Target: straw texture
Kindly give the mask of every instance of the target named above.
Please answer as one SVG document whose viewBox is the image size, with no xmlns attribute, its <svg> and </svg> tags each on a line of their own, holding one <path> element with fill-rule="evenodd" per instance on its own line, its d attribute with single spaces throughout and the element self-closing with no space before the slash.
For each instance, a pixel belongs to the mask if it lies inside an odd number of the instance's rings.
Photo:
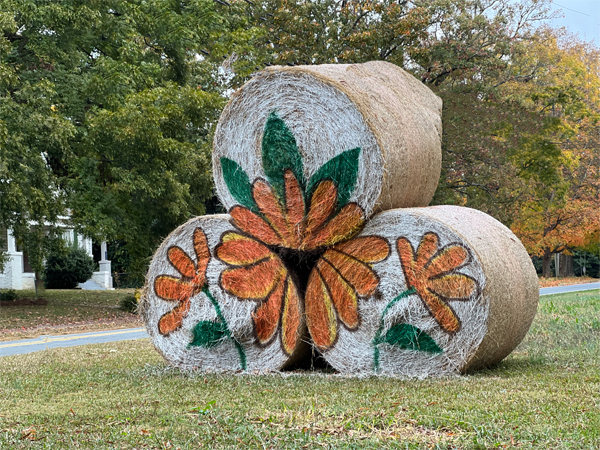
<svg viewBox="0 0 600 450">
<path fill-rule="evenodd" d="M 382 62 L 370 62 L 365 64 L 282 67 L 272 67 L 260 73 L 236 92 L 220 118 L 214 141 L 213 172 L 218 195 L 227 210 L 240 203 L 242 197 L 233 192 L 240 189 L 225 180 L 227 173 L 247 174 L 250 183 L 259 178 L 278 181 L 272 177 L 282 177 L 282 168 L 291 168 L 300 185 L 309 189 L 315 186 L 302 184 L 313 177 L 328 162 L 340 157 L 326 169 L 331 173 L 347 174 L 350 166 L 341 159 L 357 158 L 355 190 L 346 200 L 360 206 L 368 218 L 373 211 L 398 207 L 426 206 L 433 196 L 439 177 L 441 165 L 441 100 L 412 76 L 393 64 Z M 265 133 L 266 124 L 274 112 L 289 129 L 288 144 L 297 146 L 299 158 L 281 159 L 277 147 L 265 152 L 272 139 L 282 141 L 281 134 Z"/>
<path fill-rule="evenodd" d="M 140 309 L 154 345 L 170 364 L 209 371 L 273 371 L 303 362 L 311 343 L 333 367 L 345 374 L 382 374 L 413 377 L 444 376 L 494 364 L 510 353 L 524 337 L 536 313 L 538 293 L 536 272 L 523 246 L 507 228 L 480 211 L 452 206 L 426 207 L 433 195 L 440 175 L 441 100 L 413 77 L 390 63 L 374 62 L 363 64 L 267 68 L 243 86 L 233 97 L 220 118 L 214 141 L 213 170 L 217 193 L 229 215 L 197 217 L 176 229 L 161 245 L 150 265 Z"/>
<path fill-rule="evenodd" d="M 454 374 L 496 363 L 509 354 L 520 342 L 529 328 L 537 309 L 538 293 L 536 273 L 524 247 L 509 230 L 490 216 L 472 209 L 453 206 L 432 207 L 390 210 L 376 215 L 354 240 L 370 239 L 363 251 L 373 248 L 373 238 L 381 238 L 390 244 L 389 256 L 370 265 L 377 284 L 371 293 L 358 299 L 356 316 L 352 324 L 348 324 L 339 308 L 333 308 L 337 315 L 337 336 L 322 346 L 324 358 L 341 373 L 380 373 L 422 378 Z M 310 311 L 315 298 L 308 291 L 305 301 L 309 328 L 312 334 Z"/>
<path fill-rule="evenodd" d="M 306 353 L 308 346 L 305 342 L 305 328 L 302 302 L 290 275 L 277 256 L 261 244 L 240 236 L 230 222 L 231 218 L 228 214 L 195 218 L 182 225 L 167 237 L 154 256 L 149 268 L 141 302 L 140 310 L 153 344 L 170 364 L 185 368 L 199 368 L 206 371 L 236 371 L 240 370 L 263 371 L 279 370 L 294 363 Z"/>
</svg>

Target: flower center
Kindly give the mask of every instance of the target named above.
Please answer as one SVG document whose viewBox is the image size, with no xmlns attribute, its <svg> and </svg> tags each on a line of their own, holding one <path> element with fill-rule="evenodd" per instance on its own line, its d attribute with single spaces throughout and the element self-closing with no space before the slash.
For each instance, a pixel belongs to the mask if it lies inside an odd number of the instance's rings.
<svg viewBox="0 0 600 450">
<path fill-rule="evenodd" d="M 300 250 L 281 247 L 272 247 L 272 251 L 278 255 L 291 275 L 300 295 L 303 297 L 306 291 L 309 275 L 320 257 L 325 252 L 325 247 L 308 252 L 298 251 Z"/>
</svg>

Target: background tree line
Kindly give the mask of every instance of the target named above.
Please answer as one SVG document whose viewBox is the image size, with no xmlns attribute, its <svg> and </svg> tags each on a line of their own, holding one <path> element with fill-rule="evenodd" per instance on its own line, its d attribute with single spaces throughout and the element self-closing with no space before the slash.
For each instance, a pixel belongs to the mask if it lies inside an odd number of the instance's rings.
<svg viewBox="0 0 600 450">
<path fill-rule="evenodd" d="M 548 277 L 552 253 L 582 249 L 598 253 L 600 79 L 598 48 L 558 31 L 538 26 L 548 15 L 548 0 L 416 0 L 408 1 L 290 0 L 94 1 L 4 0 L 0 7 L 0 227 L 11 228 L 29 255 L 33 267 L 38 269 L 57 236 L 30 224 L 53 223 L 68 210 L 77 229 L 96 238 L 123 242 L 130 271 L 142 278 L 150 256 L 165 236 L 189 217 L 218 209 L 212 190 L 210 154 L 212 132 L 229 94 L 262 67 L 277 64 L 357 63 L 372 60 L 387 60 L 409 71 L 444 99 L 443 172 L 433 203 L 460 204 L 485 211 L 514 229 L 532 255 L 542 256 L 544 273 Z"/>
</svg>

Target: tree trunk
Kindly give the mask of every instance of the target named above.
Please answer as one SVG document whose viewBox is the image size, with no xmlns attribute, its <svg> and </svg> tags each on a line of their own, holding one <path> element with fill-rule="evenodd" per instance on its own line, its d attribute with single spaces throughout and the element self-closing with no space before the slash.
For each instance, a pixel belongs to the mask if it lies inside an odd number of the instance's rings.
<svg viewBox="0 0 600 450">
<path fill-rule="evenodd" d="M 566 255 L 561 253 L 559 256 L 559 275 L 562 277 L 575 277 L 573 263 L 573 259 L 572 255 Z"/>
<path fill-rule="evenodd" d="M 542 257 L 543 264 L 542 269 L 542 276 L 546 278 L 550 278 L 551 276 L 551 266 L 552 252 L 548 249 L 544 249 L 544 253 Z"/>
</svg>

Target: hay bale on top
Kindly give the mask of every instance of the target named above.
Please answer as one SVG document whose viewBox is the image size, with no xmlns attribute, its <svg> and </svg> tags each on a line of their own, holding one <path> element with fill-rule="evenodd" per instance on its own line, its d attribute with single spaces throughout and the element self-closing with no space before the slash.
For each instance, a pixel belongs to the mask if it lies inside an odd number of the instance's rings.
<svg viewBox="0 0 600 450">
<path fill-rule="evenodd" d="M 225 172 L 245 173 L 250 183 L 259 178 L 273 178 L 268 167 L 290 168 L 295 162 L 281 155 L 281 147 L 271 148 L 265 161 L 263 132 L 270 116 L 275 113 L 291 131 L 290 146 L 297 146 L 302 163 L 300 176 L 308 182 L 326 163 L 338 156 L 337 163 L 357 157 L 356 188 L 349 201 L 358 203 L 368 217 L 374 210 L 428 205 L 435 191 L 441 168 L 441 100 L 415 78 L 393 64 L 382 62 L 371 62 L 363 64 L 284 67 L 272 67 L 260 73 L 236 92 L 222 114 L 215 134 L 213 157 L 213 172 L 218 196 L 227 209 L 240 203 L 228 189 Z M 345 165 L 339 163 L 336 167 L 328 166 L 329 170 L 349 171 Z M 223 167 L 223 157 L 234 162 L 233 166 Z"/>
<path fill-rule="evenodd" d="M 337 317 L 336 334 L 330 341 L 314 338 L 323 335 L 312 318 L 317 305 L 325 302 L 309 286 L 305 302 L 309 330 L 328 363 L 343 373 L 375 372 L 420 377 L 447 375 L 496 363 L 509 354 L 520 342 L 529 328 L 537 308 L 538 293 L 537 276 L 528 255 L 519 240 L 504 226 L 486 214 L 472 209 L 450 206 L 390 210 L 376 215 L 355 240 L 357 248 L 352 251 L 353 258 L 365 261 L 364 267 L 372 269 L 377 286 L 357 301 L 355 319 L 348 311 L 348 302 L 343 299 L 344 290 L 336 289 L 326 273 L 319 273 L 331 298 L 332 312 Z M 369 284 L 368 270 L 363 268 L 364 275 L 357 279 L 345 277 L 360 295 L 360 287 Z M 330 249 L 323 256 L 324 260 L 333 260 L 336 247 L 342 255 L 348 254 L 349 242 Z M 374 239 L 387 241 L 390 245 L 388 253 L 374 258 L 376 245 Z M 339 274 L 344 272 L 343 266 L 337 263 Z"/>
<path fill-rule="evenodd" d="M 182 225 L 167 237 L 155 254 L 149 268 L 140 310 L 153 344 L 169 363 L 184 368 L 198 368 L 210 371 L 256 370 L 263 371 L 278 370 L 294 363 L 306 352 L 307 346 L 303 341 L 305 330 L 303 304 L 289 273 L 279 258 L 262 244 L 237 232 L 230 223 L 228 214 L 195 218 Z"/>
</svg>

